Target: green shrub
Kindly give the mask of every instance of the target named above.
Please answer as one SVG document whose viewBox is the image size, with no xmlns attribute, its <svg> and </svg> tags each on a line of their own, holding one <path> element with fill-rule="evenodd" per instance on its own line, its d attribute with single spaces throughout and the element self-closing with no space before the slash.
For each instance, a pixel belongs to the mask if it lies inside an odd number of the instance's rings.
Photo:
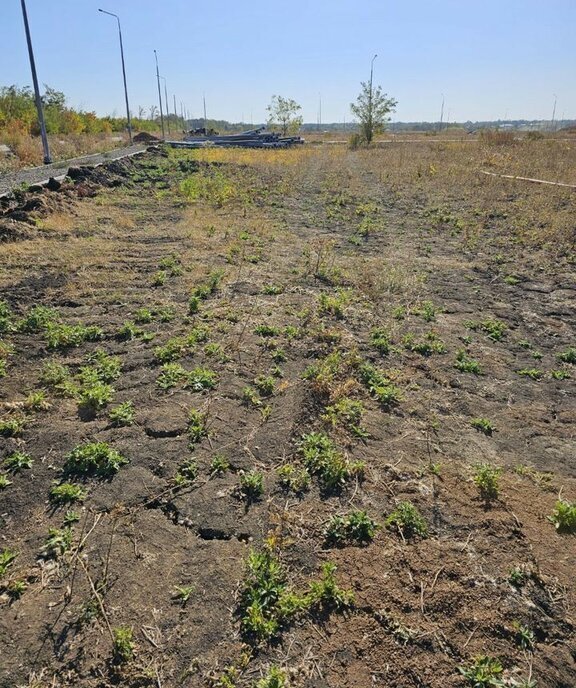
<svg viewBox="0 0 576 688">
<path fill-rule="evenodd" d="M 73 483 L 65 482 L 51 488 L 50 493 L 50 500 L 54 506 L 70 504 L 80 501 L 81 502 L 86 499 L 87 493 L 81 486 Z"/>
<path fill-rule="evenodd" d="M 416 535 L 425 538 L 428 534 L 428 528 L 426 522 L 416 507 L 409 501 L 401 501 L 396 508 L 385 520 L 386 527 L 395 527 L 404 538 L 410 538 Z"/>
<path fill-rule="evenodd" d="M 326 538 L 329 543 L 343 544 L 350 542 L 366 543 L 372 540 L 378 527 L 376 523 L 367 515 L 365 511 L 355 510 L 344 516 L 334 516 L 331 520 L 326 530 Z"/>
<path fill-rule="evenodd" d="M 86 341 L 97 341 L 103 338 L 104 334 L 100 327 L 95 326 L 75 325 L 73 326 L 60 323 L 50 323 L 45 330 L 48 348 L 53 349 L 63 349 L 77 347 Z"/>
<path fill-rule="evenodd" d="M 567 350 L 558 354 L 558 359 L 565 363 L 572 364 L 576 364 L 576 347 L 569 347 Z"/>
<path fill-rule="evenodd" d="M 32 468 L 33 462 L 33 458 L 27 453 L 19 451 L 14 451 L 5 458 L 2 464 L 3 468 L 12 473 L 17 473 L 24 469 L 28 469 Z"/>
<path fill-rule="evenodd" d="M 121 626 L 113 629 L 113 658 L 116 663 L 123 663 L 127 662 L 133 658 L 135 649 L 135 644 L 133 640 L 133 632 L 131 628 L 126 626 Z"/>
<path fill-rule="evenodd" d="M 121 467 L 129 462 L 128 459 L 123 456 L 104 442 L 87 442 L 76 447 L 67 455 L 64 468 L 66 473 L 70 474 L 85 475 L 95 474 L 103 476 L 109 476 L 117 472 Z"/>
<path fill-rule="evenodd" d="M 470 663 L 468 667 L 458 667 L 459 672 L 462 674 L 472 688 L 496 688 L 504 685 L 500 679 L 503 672 L 503 668 L 501 662 L 497 659 L 483 655 L 477 657 Z"/>
<path fill-rule="evenodd" d="M 109 412 L 108 416 L 112 424 L 117 427 L 124 427 L 133 425 L 135 420 L 135 411 L 133 401 L 127 401 L 121 403 Z"/>
<path fill-rule="evenodd" d="M 488 463 L 478 463 L 474 468 L 473 477 L 473 481 L 478 488 L 483 498 L 488 500 L 497 498 L 499 492 L 499 478 L 502 472 L 501 468 L 492 465 Z"/>
<path fill-rule="evenodd" d="M 381 355 L 388 355 L 390 351 L 391 345 L 391 337 L 389 332 L 383 328 L 375 328 L 371 331 L 371 335 L 370 339 L 371 343 Z"/>
<path fill-rule="evenodd" d="M 363 475 L 364 464 L 360 462 L 349 462 L 335 446 L 330 438 L 322 433 L 313 432 L 302 436 L 299 448 L 303 456 L 303 461 L 310 473 L 317 475 L 325 488 L 331 490 L 341 487 L 345 482 L 354 477 Z"/>
<path fill-rule="evenodd" d="M 555 526 L 556 530 L 560 533 L 576 533 L 576 503 L 571 503 L 564 500 L 557 500 L 554 511 L 552 515 L 548 518 Z"/>
</svg>

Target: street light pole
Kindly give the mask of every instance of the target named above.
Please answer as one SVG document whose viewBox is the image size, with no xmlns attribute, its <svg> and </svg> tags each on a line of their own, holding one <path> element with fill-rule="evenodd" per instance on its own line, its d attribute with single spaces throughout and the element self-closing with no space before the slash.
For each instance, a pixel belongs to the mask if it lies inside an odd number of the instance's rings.
<svg viewBox="0 0 576 688">
<path fill-rule="evenodd" d="M 166 118 L 168 134 L 172 133 L 171 132 L 170 127 L 170 122 L 169 117 L 170 117 L 168 97 L 167 90 L 167 82 L 165 77 L 161 76 L 160 77 L 164 82 L 164 93 L 165 97 L 164 101 L 166 113 Z"/>
<path fill-rule="evenodd" d="M 157 83 L 159 100 L 160 110 L 161 122 L 162 134 L 162 138 L 165 139 L 164 120 L 162 106 L 162 102 L 160 84 L 160 78 L 158 66 L 157 53 L 155 49 L 154 52 L 156 64 L 156 69 Z"/>
<path fill-rule="evenodd" d="M 439 133 L 442 129 L 443 119 L 444 108 L 445 102 L 445 97 L 443 93 L 442 94 L 442 100 L 440 118 L 439 129 Z"/>
<path fill-rule="evenodd" d="M 556 94 L 554 94 L 554 104 L 553 109 L 551 126 L 551 130 L 554 131 L 555 116 L 556 112 L 557 98 Z"/>
<path fill-rule="evenodd" d="M 34 57 L 29 27 L 25 0 L 21 0 L 21 4 L 25 29 L 30 62 L 35 96 L 35 100 L 38 116 L 43 147 L 44 155 L 44 164 L 51 164 L 52 162 L 49 147 L 41 99 L 39 89 Z"/>
<path fill-rule="evenodd" d="M 121 27 L 118 15 L 112 13 L 102 9 L 97 10 L 112 17 L 116 18 L 118 25 L 121 59 L 125 99 L 127 118 L 127 126 L 130 142 L 132 145 L 132 130 L 130 113 L 126 78 L 125 65 Z"/>
<path fill-rule="evenodd" d="M 377 54 L 375 54 L 372 59 L 371 63 L 370 78 L 369 105 L 369 116 L 368 120 L 369 122 L 369 131 L 370 141 L 367 142 L 370 144 L 373 136 L 373 68 L 374 62 L 377 57 Z"/>
</svg>

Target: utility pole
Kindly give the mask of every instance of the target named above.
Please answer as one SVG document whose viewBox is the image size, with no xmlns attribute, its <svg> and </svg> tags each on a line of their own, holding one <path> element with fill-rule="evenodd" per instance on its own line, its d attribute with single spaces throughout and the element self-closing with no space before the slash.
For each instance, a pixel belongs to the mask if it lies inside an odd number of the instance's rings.
<svg viewBox="0 0 576 688">
<path fill-rule="evenodd" d="M 206 107 L 206 103 L 205 94 L 203 94 L 203 105 L 204 119 L 204 123 L 205 135 L 207 135 L 207 124 Z"/>
<path fill-rule="evenodd" d="M 112 13 L 102 9 L 97 10 L 100 12 L 116 18 L 118 25 L 121 59 L 123 78 L 127 119 L 127 126 L 130 142 L 132 145 L 132 130 L 130 113 L 126 78 L 125 65 L 121 27 L 118 15 Z"/>
<path fill-rule="evenodd" d="M 443 93 L 442 94 L 442 100 L 440 117 L 439 130 L 440 131 L 442 130 L 443 118 L 444 109 L 445 101 L 445 97 Z"/>
<path fill-rule="evenodd" d="M 52 162 L 49 147 L 41 99 L 39 90 L 35 62 L 31 40 L 27 14 L 25 0 L 21 0 L 21 4 L 25 29 L 32 76 L 35 95 L 35 101 L 38 115 L 44 154 L 44 164 L 51 164 Z"/>
<path fill-rule="evenodd" d="M 366 142 L 370 144 L 373 136 L 373 68 L 374 62 L 377 57 L 377 54 L 375 54 L 372 59 L 371 63 L 370 78 L 369 103 L 369 115 L 368 120 L 370 141 Z"/>
<path fill-rule="evenodd" d="M 162 103 L 160 84 L 160 78 L 158 66 L 157 53 L 155 49 L 154 51 L 156 66 L 156 70 L 157 82 L 159 101 L 160 108 L 161 124 L 162 134 L 162 138 L 165 139 L 164 118 L 163 116 Z"/>
<path fill-rule="evenodd" d="M 554 103 L 552 117 L 551 126 L 551 130 L 554 131 L 555 114 L 556 112 L 557 98 L 556 94 L 552 94 L 554 95 Z"/>
</svg>

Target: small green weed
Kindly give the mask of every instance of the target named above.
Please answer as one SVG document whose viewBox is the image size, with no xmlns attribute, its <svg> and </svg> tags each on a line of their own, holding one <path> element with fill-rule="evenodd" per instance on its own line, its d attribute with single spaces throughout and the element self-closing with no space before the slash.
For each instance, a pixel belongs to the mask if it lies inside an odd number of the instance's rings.
<svg viewBox="0 0 576 688">
<path fill-rule="evenodd" d="M 249 502 L 257 500 L 264 493 L 263 474 L 254 470 L 252 470 L 241 474 L 240 479 L 240 494 L 242 498 Z"/>
<path fill-rule="evenodd" d="M 86 341 L 97 341 L 103 338 L 104 334 L 101 328 L 96 326 L 74 325 L 68 325 L 60 323 L 50 323 L 45 331 L 48 349 L 65 349 L 79 346 Z"/>
<path fill-rule="evenodd" d="M 23 319 L 18 324 L 18 329 L 23 332 L 30 333 L 34 333 L 46 330 L 51 325 L 59 322 L 60 316 L 56 309 L 40 305 L 31 308 Z"/>
<path fill-rule="evenodd" d="M 242 389 L 242 401 L 246 406 L 257 407 L 262 407 L 262 401 L 259 396 L 257 390 L 249 386 L 247 386 Z"/>
<path fill-rule="evenodd" d="M 115 338 L 120 341 L 132 341 L 139 338 L 142 338 L 145 334 L 144 330 L 135 323 L 131 321 L 125 321 L 116 333 Z"/>
<path fill-rule="evenodd" d="M 0 436 L 9 437 L 16 437 L 20 435 L 24 429 L 26 422 L 25 418 L 21 417 L 14 417 L 10 418 L 0 419 Z"/>
<path fill-rule="evenodd" d="M 0 473 L 0 490 L 6 489 L 8 487 L 12 484 L 12 480 L 11 482 L 6 475 L 2 473 Z"/>
<path fill-rule="evenodd" d="M 517 621 L 513 621 L 512 625 L 515 635 L 515 640 L 522 649 L 529 652 L 533 651 L 536 639 L 534 632 Z"/>
<path fill-rule="evenodd" d="M 483 418 L 473 418 L 470 422 L 471 426 L 481 432 L 487 435 L 491 435 L 495 431 L 495 427 L 493 423 L 489 419 Z"/>
<path fill-rule="evenodd" d="M 322 433 L 312 432 L 302 436 L 299 448 L 303 456 L 304 463 L 310 473 L 318 475 L 325 488 L 331 490 L 341 487 L 345 482 L 354 477 L 362 477 L 365 465 L 361 462 L 349 462 L 335 446 L 330 438 Z"/>
<path fill-rule="evenodd" d="M 551 370 L 550 373 L 551 378 L 557 380 L 561 380 L 570 379 L 571 377 L 570 373 L 568 371 L 562 370 Z"/>
<path fill-rule="evenodd" d="M 403 538 L 410 538 L 416 536 L 424 538 L 428 536 L 428 528 L 426 522 L 418 510 L 412 502 L 408 501 L 402 501 L 397 506 L 395 510 L 386 518 L 385 523 L 386 527 L 393 527 L 397 529 Z"/>
<path fill-rule="evenodd" d="M 489 338 L 495 341 L 500 341 L 504 336 L 507 329 L 507 325 L 501 321 L 493 319 L 487 319 L 481 322 L 471 321 L 467 321 L 463 324 L 469 329 L 481 331 L 488 335 Z"/>
<path fill-rule="evenodd" d="M 425 301 L 410 308 L 409 313 L 423 318 L 426 322 L 430 322 L 434 321 L 438 312 L 440 312 L 440 309 L 436 308 L 431 301 Z"/>
<path fill-rule="evenodd" d="M 191 445 L 197 444 L 203 438 L 208 435 L 207 420 L 207 414 L 196 409 L 190 409 L 188 416 L 188 424 L 187 429 L 189 440 Z"/>
<path fill-rule="evenodd" d="M 116 427 L 125 427 L 133 425 L 135 421 L 135 409 L 132 401 L 126 401 L 121 403 L 109 412 L 108 416 L 112 424 Z"/>
<path fill-rule="evenodd" d="M 254 329 L 254 333 L 262 337 L 274 337 L 280 335 L 280 328 L 271 325 L 265 324 L 259 324 Z"/>
<path fill-rule="evenodd" d="M 152 276 L 151 283 L 153 287 L 159 287 L 163 286 L 166 282 L 168 275 L 165 270 L 157 270 Z"/>
<path fill-rule="evenodd" d="M 58 506 L 70 504 L 77 502 L 81 502 L 85 500 L 87 496 L 86 490 L 79 485 L 73 483 L 65 482 L 51 488 L 50 493 L 50 500 L 53 505 Z"/>
<path fill-rule="evenodd" d="M 276 381 L 274 377 L 270 375 L 262 375 L 255 378 L 254 383 L 259 392 L 264 396 L 269 396 L 273 394 L 275 389 Z"/>
<path fill-rule="evenodd" d="M 32 457 L 27 453 L 19 451 L 14 451 L 5 458 L 2 464 L 3 468 L 14 474 L 19 473 L 22 469 L 31 469 L 34 462 Z"/>
<path fill-rule="evenodd" d="M 216 386 L 218 379 L 217 374 L 213 371 L 209 369 L 201 367 L 196 367 L 186 375 L 185 387 L 191 389 L 195 392 L 211 389 Z"/>
<path fill-rule="evenodd" d="M 391 335 L 385 328 L 375 328 L 371 330 L 370 340 L 372 345 L 380 354 L 384 356 L 389 354 L 391 346 Z"/>
<path fill-rule="evenodd" d="M 230 463 L 226 457 L 222 454 L 218 454 L 213 457 L 210 466 L 210 471 L 212 475 L 220 475 L 224 473 L 230 469 Z"/>
<path fill-rule="evenodd" d="M 344 516 L 334 516 L 329 523 L 325 534 L 328 542 L 342 545 L 348 542 L 367 543 L 372 540 L 378 527 L 376 523 L 369 517 L 365 511 L 355 510 Z"/>
<path fill-rule="evenodd" d="M 571 503 L 564 500 L 557 500 L 552 516 L 548 517 L 559 533 L 576 533 L 576 503 Z"/>
<path fill-rule="evenodd" d="M 186 585 L 184 586 L 176 586 L 173 595 L 173 599 L 177 600 L 182 606 L 185 606 L 189 600 L 192 594 L 196 589 L 194 585 Z"/>
<path fill-rule="evenodd" d="M 418 340 L 413 334 L 409 333 L 404 336 L 402 342 L 404 347 L 408 350 L 419 354 L 423 356 L 429 356 L 435 354 L 441 354 L 446 352 L 446 346 L 434 331 L 431 331 Z"/>
<path fill-rule="evenodd" d="M 378 369 L 368 363 L 363 363 L 359 369 L 359 374 L 360 380 L 368 389 L 371 394 L 385 407 L 396 406 L 402 399 L 402 393 L 399 387 L 394 384 Z"/>
<path fill-rule="evenodd" d="M 351 291 L 338 289 L 335 295 L 330 295 L 324 292 L 320 294 L 319 301 L 319 310 L 320 314 L 328 314 L 340 319 L 344 319 L 345 310 L 351 299 Z"/>
<path fill-rule="evenodd" d="M 542 379 L 543 373 L 541 370 L 533 368 L 527 369 L 521 369 L 516 371 L 518 375 L 528 377 L 533 380 L 537 381 Z"/>
<path fill-rule="evenodd" d="M 164 390 L 167 390 L 178 385 L 182 380 L 186 378 L 187 374 L 186 370 L 178 363 L 165 363 L 162 367 L 156 382 L 157 386 Z"/>
<path fill-rule="evenodd" d="M 71 474 L 84 475 L 97 474 L 103 476 L 109 476 L 117 472 L 121 467 L 129 462 L 128 459 L 123 456 L 104 442 L 87 442 L 76 447 L 67 455 L 64 468 L 65 472 Z"/>
<path fill-rule="evenodd" d="M 303 468 L 299 468 L 291 464 L 285 464 L 277 469 L 280 484 L 284 489 L 293 491 L 294 493 L 299 494 L 309 489 L 310 483 L 310 476 L 307 470 Z"/>
<path fill-rule="evenodd" d="M 55 559 L 63 555 L 70 550 L 73 540 L 73 531 L 69 526 L 62 529 L 54 528 L 50 528 L 48 532 L 48 537 L 42 550 L 42 553 L 45 558 L 51 558 Z"/>
<path fill-rule="evenodd" d="M 339 425 L 344 427 L 356 436 L 364 438 L 368 436 L 368 434 L 361 424 L 362 416 L 364 410 L 362 402 L 348 397 L 342 397 L 333 404 L 326 407 L 325 412 L 322 416 L 322 419 L 329 423 L 334 427 Z"/>
<path fill-rule="evenodd" d="M 179 467 L 174 479 L 175 487 L 187 487 L 197 478 L 198 472 L 198 468 L 197 464 L 194 460 L 190 459 L 182 463 Z"/>
<path fill-rule="evenodd" d="M 121 626 L 113 629 L 113 649 L 112 647 L 113 658 L 116 663 L 125 663 L 129 661 L 134 657 L 135 649 L 135 644 L 133 638 L 133 632 L 132 628 L 125 626 Z"/>
<path fill-rule="evenodd" d="M 566 351 L 559 353 L 557 357 L 562 362 L 570 364 L 576 364 L 576 347 L 569 347 Z"/>
<path fill-rule="evenodd" d="M 18 553 L 8 548 L 4 548 L 4 549 L 0 551 L 0 578 L 2 578 L 6 573 L 8 569 L 12 564 L 18 555 Z"/>
<path fill-rule="evenodd" d="M 46 398 L 46 394 L 42 389 L 37 391 L 31 391 L 27 396 L 23 404 L 24 409 L 27 411 L 36 411 L 36 412 L 48 410 L 50 408 L 50 404 Z"/>
<path fill-rule="evenodd" d="M 477 375 L 481 375 L 482 371 L 479 362 L 469 357 L 465 349 L 460 349 L 457 351 L 456 360 L 454 366 L 457 369 L 461 372 L 470 373 Z"/>
<path fill-rule="evenodd" d="M 458 670 L 464 677 L 472 688 L 495 688 L 504 685 L 501 680 L 503 669 L 501 662 L 497 659 L 484 655 L 476 657 L 467 667 L 459 666 Z"/>
<path fill-rule="evenodd" d="M 474 468 L 472 479 L 475 484 L 478 488 L 483 499 L 490 500 L 497 498 L 499 493 L 499 479 L 502 472 L 501 468 L 492 465 L 488 463 L 478 463 Z"/>
<path fill-rule="evenodd" d="M 134 321 L 138 324 L 147 324 L 152 322 L 154 318 L 154 313 L 149 309 L 144 307 L 137 310 L 134 315 Z"/>
<path fill-rule="evenodd" d="M 272 666 L 266 675 L 256 683 L 255 688 L 286 688 L 287 684 L 287 676 L 285 672 L 276 666 Z"/>
</svg>

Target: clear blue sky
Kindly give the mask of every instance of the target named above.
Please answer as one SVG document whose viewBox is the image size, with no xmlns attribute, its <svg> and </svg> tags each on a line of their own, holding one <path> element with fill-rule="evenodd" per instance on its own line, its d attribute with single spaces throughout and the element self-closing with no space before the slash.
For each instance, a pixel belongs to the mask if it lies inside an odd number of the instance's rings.
<svg viewBox="0 0 576 688">
<path fill-rule="evenodd" d="M 399 101 L 393 120 L 438 120 L 443 93 L 446 99 L 444 119 L 551 118 L 555 93 L 558 99 L 556 117 L 576 118 L 576 0 L 484 0 L 475 3 L 462 0 L 293 0 L 281 4 L 266 0 L 202 2 L 178 0 L 26 0 L 40 81 L 65 92 L 71 105 L 102 114 L 122 114 L 124 108 L 116 20 L 97 12 L 98 6 L 121 15 L 131 110 L 157 103 L 153 49 L 157 49 L 161 73 L 167 77 L 170 102 L 174 92 L 193 116 L 201 116 L 203 92 L 206 96 L 208 117 L 250 121 L 263 122 L 272 93 L 294 98 L 302 105 L 304 121 L 316 121 L 321 93 L 323 121 L 350 120 L 349 102 L 358 94 L 360 79 L 368 80 L 371 56 L 377 52 L 374 80 Z M 0 39 L 0 85 L 31 84 L 31 79 L 19 0 L 2 0 Z"/>
</svg>

